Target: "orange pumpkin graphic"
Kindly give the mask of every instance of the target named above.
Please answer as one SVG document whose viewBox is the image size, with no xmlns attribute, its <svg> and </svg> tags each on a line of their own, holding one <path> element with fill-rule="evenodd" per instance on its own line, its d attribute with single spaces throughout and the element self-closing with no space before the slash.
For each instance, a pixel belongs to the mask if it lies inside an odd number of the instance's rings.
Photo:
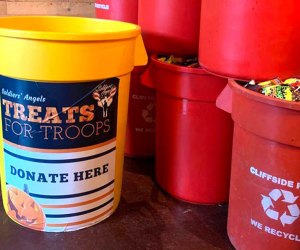
<svg viewBox="0 0 300 250">
<path fill-rule="evenodd" d="M 15 187 L 8 187 L 8 215 L 14 220 L 20 224 L 26 227 L 33 229 L 42 231 L 45 226 L 45 216 L 43 211 L 41 207 L 25 192 Z"/>
</svg>

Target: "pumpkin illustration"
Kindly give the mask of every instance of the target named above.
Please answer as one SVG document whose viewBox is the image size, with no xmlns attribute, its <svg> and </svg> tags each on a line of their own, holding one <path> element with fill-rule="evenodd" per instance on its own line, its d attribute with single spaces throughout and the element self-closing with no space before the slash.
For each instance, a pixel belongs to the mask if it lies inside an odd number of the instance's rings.
<svg viewBox="0 0 300 250">
<path fill-rule="evenodd" d="M 45 226 L 45 216 L 43 211 L 41 207 L 25 192 L 15 187 L 8 187 L 8 215 L 14 220 L 23 226 L 42 231 Z"/>
</svg>

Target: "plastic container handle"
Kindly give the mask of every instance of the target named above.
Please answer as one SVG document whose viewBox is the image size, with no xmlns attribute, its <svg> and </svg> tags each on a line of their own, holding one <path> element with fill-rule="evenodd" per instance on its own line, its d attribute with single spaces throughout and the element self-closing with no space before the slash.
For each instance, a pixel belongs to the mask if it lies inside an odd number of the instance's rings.
<svg viewBox="0 0 300 250">
<path fill-rule="evenodd" d="M 231 114 L 232 112 L 232 90 L 229 86 L 228 83 L 226 86 L 219 95 L 216 100 L 216 106 L 221 109 Z"/>
<path fill-rule="evenodd" d="M 148 57 L 147 54 L 142 37 L 140 34 L 136 39 L 135 48 L 134 65 L 135 66 L 139 66 L 146 65 L 148 61 Z"/>
<path fill-rule="evenodd" d="M 152 63 L 150 63 L 147 68 L 143 73 L 141 76 L 141 84 L 142 84 L 147 87 L 155 89 L 153 88 L 155 88 L 154 81 L 152 81 L 152 75 L 151 73 Z"/>
</svg>

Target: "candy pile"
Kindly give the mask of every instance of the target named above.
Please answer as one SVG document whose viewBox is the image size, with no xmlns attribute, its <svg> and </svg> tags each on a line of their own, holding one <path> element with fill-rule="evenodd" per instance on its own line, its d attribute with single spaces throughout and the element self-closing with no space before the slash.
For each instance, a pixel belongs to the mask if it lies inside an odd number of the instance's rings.
<svg viewBox="0 0 300 250">
<path fill-rule="evenodd" d="M 284 81 L 281 81 L 281 80 L 277 78 L 272 80 L 257 83 L 253 80 L 248 83 L 244 86 L 248 89 L 258 92 L 267 96 L 269 96 L 280 99 L 291 101 L 300 102 L 300 79 L 295 78 L 291 78 Z"/>
<path fill-rule="evenodd" d="M 198 58 L 196 57 L 176 57 L 172 55 L 170 56 L 159 55 L 158 58 L 159 61 L 170 64 L 174 64 L 179 66 L 183 66 L 191 68 L 197 68 L 199 67 Z"/>
</svg>

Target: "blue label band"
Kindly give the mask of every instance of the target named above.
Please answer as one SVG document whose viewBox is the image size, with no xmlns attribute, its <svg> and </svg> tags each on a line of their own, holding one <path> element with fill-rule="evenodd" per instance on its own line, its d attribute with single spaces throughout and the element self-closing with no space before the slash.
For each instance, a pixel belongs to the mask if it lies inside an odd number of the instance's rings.
<svg viewBox="0 0 300 250">
<path fill-rule="evenodd" d="M 116 137 L 116 128 L 118 97 L 118 91 L 119 79 L 115 78 L 83 83 L 50 83 L 26 81 L 0 76 L 1 88 L 1 97 L 3 137 L 10 142 L 20 145 L 34 148 L 47 149 L 63 149 L 76 148 L 94 145 Z"/>
</svg>

